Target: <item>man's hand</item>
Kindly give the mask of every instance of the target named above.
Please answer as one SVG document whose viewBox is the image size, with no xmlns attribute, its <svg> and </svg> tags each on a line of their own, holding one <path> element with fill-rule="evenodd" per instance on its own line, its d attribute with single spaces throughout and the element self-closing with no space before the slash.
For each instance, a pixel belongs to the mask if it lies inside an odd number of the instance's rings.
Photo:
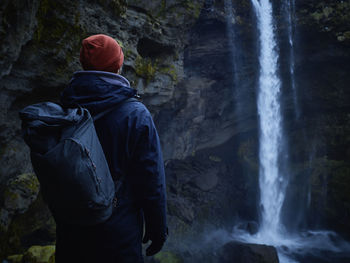
<svg viewBox="0 0 350 263">
<path fill-rule="evenodd" d="M 145 243 L 146 243 L 151 240 L 152 243 L 147 247 L 146 252 L 146 256 L 152 256 L 159 252 L 162 248 L 166 240 L 168 233 L 165 233 L 162 235 L 158 237 L 151 237 L 147 229 L 142 242 Z M 168 232 L 168 230 L 166 231 Z"/>
</svg>

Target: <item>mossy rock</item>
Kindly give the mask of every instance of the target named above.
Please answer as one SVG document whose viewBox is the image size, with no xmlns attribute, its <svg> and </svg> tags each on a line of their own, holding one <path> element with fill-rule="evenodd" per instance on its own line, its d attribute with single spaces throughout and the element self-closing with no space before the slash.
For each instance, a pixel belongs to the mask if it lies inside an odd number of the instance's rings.
<svg viewBox="0 0 350 263">
<path fill-rule="evenodd" d="M 168 251 L 163 251 L 165 252 L 160 252 L 154 256 L 154 259 L 155 263 L 183 263 L 183 262 L 182 258 L 181 258 L 172 252 Z"/>
<path fill-rule="evenodd" d="M 54 263 L 55 261 L 55 246 L 31 246 L 24 255 L 22 260 L 26 263 Z"/>
<path fill-rule="evenodd" d="M 350 167 L 347 162 L 341 161 L 330 160 L 325 157 L 316 160 L 312 163 L 313 169 L 310 180 L 311 188 L 311 209 L 310 216 L 313 216 L 315 212 L 320 215 L 333 229 L 342 233 L 345 235 L 350 237 L 350 228 L 348 223 L 350 219 L 350 191 L 349 193 L 350 185 Z"/>
<path fill-rule="evenodd" d="M 321 2 L 309 3 L 306 9 L 303 9 L 298 12 L 298 23 L 305 25 L 316 25 L 320 31 L 324 32 L 328 32 L 333 35 L 337 37 L 338 41 L 344 41 L 348 39 L 343 35 L 344 32 L 349 31 L 350 27 L 349 26 L 350 17 L 349 13 L 350 9 L 350 3 L 347 1 L 319 1 Z"/>
<path fill-rule="evenodd" d="M 126 0 L 98 0 L 98 3 L 104 7 L 107 8 L 112 11 L 115 15 L 120 16 L 124 15 L 126 11 L 127 4 Z"/>
<path fill-rule="evenodd" d="M 7 256 L 7 260 L 11 263 L 22 263 L 23 261 L 23 255 L 19 254 L 20 255 L 12 255 L 8 257 Z"/>
<path fill-rule="evenodd" d="M 255 140 L 248 140 L 241 143 L 240 144 L 238 150 L 238 155 L 240 162 L 241 162 L 250 169 L 254 171 L 258 171 L 259 169 L 258 161 L 256 151 L 257 144 Z"/>
<path fill-rule="evenodd" d="M 49 0 L 41 0 L 36 17 L 37 21 L 37 25 L 33 40 L 33 46 L 34 52 L 46 51 L 50 54 L 52 59 L 54 59 L 57 66 L 55 72 L 42 72 L 43 76 L 52 76 L 52 73 L 59 77 L 65 76 L 68 72 L 73 70 L 69 67 L 77 61 L 82 39 L 88 36 L 87 32 L 80 21 L 80 14 L 77 7 L 78 2 L 74 1 L 70 2 Z"/>
<path fill-rule="evenodd" d="M 12 215 L 19 213 L 24 213 L 35 199 L 37 198 L 39 191 L 40 186 L 39 182 L 37 178 L 34 174 L 30 173 L 26 173 L 17 176 L 16 178 L 10 179 L 4 192 L 4 208 Z"/>
<path fill-rule="evenodd" d="M 178 82 L 178 74 L 175 66 L 174 65 L 170 65 L 170 66 L 160 68 L 159 71 L 159 72 L 170 76 L 172 80 L 176 83 Z"/>
<path fill-rule="evenodd" d="M 152 10 L 154 17 L 158 18 L 162 18 L 164 19 L 170 14 L 177 19 L 185 17 L 188 19 L 191 18 L 197 19 L 200 15 L 200 14 L 202 7 L 202 1 L 184 0 L 176 2 L 172 1 L 161 0 L 158 5 L 156 9 Z"/>
<path fill-rule="evenodd" d="M 222 162 L 222 159 L 219 157 L 214 155 L 210 155 L 209 157 L 209 161 L 210 160 L 214 162 Z"/>
<path fill-rule="evenodd" d="M 197 19 L 200 15 L 200 12 L 202 8 L 202 4 L 198 2 L 190 0 L 186 0 L 188 1 L 184 1 L 184 3 L 189 14 L 193 16 L 193 17 Z"/>
<path fill-rule="evenodd" d="M 20 254 L 24 254 L 28 247 L 34 244 L 54 244 L 55 240 L 56 224 L 49 211 L 40 194 L 37 198 L 25 213 L 14 216 L 7 230 L 0 230 L 0 262 L 10 255 Z"/>
<path fill-rule="evenodd" d="M 157 63 L 153 61 L 150 59 L 143 58 L 139 56 L 137 56 L 135 62 L 135 71 L 137 75 L 145 79 L 146 79 L 147 83 L 148 83 L 153 80 L 158 69 Z"/>
<path fill-rule="evenodd" d="M 39 183 L 35 174 L 31 173 L 25 173 L 17 176 L 14 180 L 10 181 L 9 186 L 11 188 L 22 189 L 27 189 L 34 193 L 38 193 L 39 189 Z"/>
</svg>

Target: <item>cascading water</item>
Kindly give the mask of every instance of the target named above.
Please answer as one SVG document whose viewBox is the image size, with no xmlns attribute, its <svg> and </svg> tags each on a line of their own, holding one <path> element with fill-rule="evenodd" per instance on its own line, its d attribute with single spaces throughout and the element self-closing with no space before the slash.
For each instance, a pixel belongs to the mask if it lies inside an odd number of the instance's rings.
<svg viewBox="0 0 350 263">
<path fill-rule="evenodd" d="M 231 49 L 231 64 L 233 72 L 232 77 L 232 82 L 235 86 L 233 95 L 234 99 L 235 110 L 237 121 L 237 130 L 245 129 L 241 126 L 242 122 L 246 116 L 246 105 L 247 97 L 251 96 L 245 87 L 249 85 L 241 72 L 244 67 L 246 67 L 245 63 L 248 59 L 244 56 L 244 52 L 237 52 L 242 49 L 240 42 L 236 40 L 240 38 L 238 32 L 236 32 L 234 27 L 237 23 L 237 22 L 233 13 L 233 9 L 232 0 L 224 0 L 224 7 L 226 15 L 227 34 L 228 40 L 228 44 Z"/>
<path fill-rule="evenodd" d="M 288 29 L 288 39 L 290 51 L 290 55 L 289 61 L 290 59 L 289 67 L 291 83 L 292 90 L 293 94 L 294 110 L 296 119 L 300 119 L 300 111 L 298 103 L 296 86 L 295 81 L 295 65 L 294 46 L 294 42 L 295 26 L 294 22 L 295 6 L 295 0 L 287 0 L 285 4 L 286 6 L 286 13 Z"/>
<path fill-rule="evenodd" d="M 291 106 L 294 106 L 293 112 L 294 114 L 294 120 L 289 120 L 295 125 L 299 125 L 300 134 L 299 136 L 299 140 L 302 140 L 306 143 L 310 143 L 306 136 L 303 121 L 300 117 L 301 117 L 301 110 L 299 106 L 298 95 L 296 83 L 295 67 L 295 63 L 296 39 L 295 41 L 296 33 L 296 21 L 295 4 L 295 0 L 285 0 L 282 5 L 283 15 L 286 19 L 282 22 L 285 22 L 286 34 L 287 32 L 286 39 L 288 44 L 286 46 L 289 50 L 287 57 L 288 57 L 287 61 L 289 62 L 289 77 L 288 81 L 284 81 L 285 86 L 289 86 L 292 97 L 293 103 Z M 293 205 L 293 209 L 289 209 L 289 211 L 293 210 L 293 212 L 288 212 L 289 214 L 293 213 L 293 220 L 287 220 L 290 222 L 285 222 L 288 226 L 288 230 L 294 231 L 304 225 L 306 221 L 305 215 L 311 201 L 311 189 L 308 176 L 304 176 L 304 184 L 303 191 L 299 191 L 299 197 L 297 201 L 294 198 L 294 204 L 288 204 Z M 311 165 L 314 153 L 314 152 L 309 152 L 309 162 Z M 287 202 L 291 196 L 287 192 L 286 201 Z"/>
<path fill-rule="evenodd" d="M 274 29 L 273 10 L 270 0 L 251 0 L 257 19 L 258 26 L 260 55 L 259 60 L 260 67 L 258 101 L 257 101 L 259 120 L 259 176 L 261 219 L 260 229 L 257 234 L 251 235 L 237 228 L 233 235 L 234 239 L 245 242 L 274 245 L 277 249 L 281 263 L 310 262 L 315 262 L 319 259 L 328 256 L 330 261 L 321 262 L 338 262 L 336 254 L 350 252 L 350 245 L 334 233 L 329 231 L 309 231 L 293 235 L 287 232 L 281 221 L 281 212 L 286 193 L 288 182 L 288 176 L 282 173 L 289 170 L 279 166 L 284 163 L 280 156 L 284 156 L 284 134 L 282 126 L 283 122 L 280 103 L 281 91 L 281 80 L 278 75 L 278 63 L 279 57 Z M 294 0 L 288 0 L 288 37 L 290 48 L 290 83 L 293 90 L 296 119 L 300 118 L 296 93 L 294 70 L 294 49 L 292 12 L 294 8 Z M 311 259 L 307 257 L 311 254 L 317 258 Z"/>
<path fill-rule="evenodd" d="M 268 235 L 271 237 L 278 234 L 281 230 L 280 216 L 285 194 L 284 189 L 285 182 L 278 165 L 281 152 L 281 146 L 282 134 L 280 105 L 279 101 L 281 82 L 277 74 L 278 56 L 276 50 L 276 43 L 273 29 L 272 6 L 268 0 L 262 0 L 259 2 L 256 0 L 252 0 L 253 5 L 257 16 L 260 45 L 260 71 L 259 82 L 258 107 L 260 134 L 259 153 L 260 166 L 259 177 L 262 214 L 261 233 L 264 236 Z"/>
</svg>

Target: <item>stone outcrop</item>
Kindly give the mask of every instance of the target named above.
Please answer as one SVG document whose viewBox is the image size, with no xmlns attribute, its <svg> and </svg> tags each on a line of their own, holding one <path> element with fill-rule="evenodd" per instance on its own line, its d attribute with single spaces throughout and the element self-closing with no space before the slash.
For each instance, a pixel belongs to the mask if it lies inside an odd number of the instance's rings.
<svg viewBox="0 0 350 263">
<path fill-rule="evenodd" d="M 238 263 L 279 263 L 277 252 L 275 248 L 271 246 L 255 244 L 241 243 L 233 241 L 228 243 L 223 246 L 219 253 L 219 262 L 225 263 L 229 263 L 233 262 Z"/>
<path fill-rule="evenodd" d="M 166 252 L 161 252 L 156 255 L 155 256 L 152 262 L 153 263 L 182 263 L 184 262 L 182 258 L 175 254 L 171 252 L 165 251 Z"/>
<path fill-rule="evenodd" d="M 12 255 L 7 257 L 7 261 L 10 263 L 54 263 L 55 261 L 55 246 L 32 246 L 22 255 Z"/>
<path fill-rule="evenodd" d="M 38 180 L 34 174 L 23 174 L 9 180 L 6 188 L 4 192 L 4 206 L 0 210 L 0 229 L 4 231 L 7 230 L 13 216 L 17 214 L 22 214 L 27 211 L 30 205 L 36 200 L 39 193 L 39 184 Z"/>
</svg>

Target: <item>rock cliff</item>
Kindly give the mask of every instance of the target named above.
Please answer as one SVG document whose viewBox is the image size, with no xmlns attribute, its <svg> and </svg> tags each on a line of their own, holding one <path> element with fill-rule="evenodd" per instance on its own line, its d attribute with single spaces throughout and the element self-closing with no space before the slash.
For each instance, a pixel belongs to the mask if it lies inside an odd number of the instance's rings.
<svg viewBox="0 0 350 263">
<path fill-rule="evenodd" d="M 83 38 L 96 33 L 104 33 L 117 38 L 125 53 L 124 75 L 138 91 L 152 114 L 159 132 L 166 162 L 169 222 L 171 233 L 169 248 L 186 250 L 185 237 L 193 236 L 212 227 L 231 227 L 240 220 L 258 221 L 258 140 L 256 100 L 256 87 L 258 72 L 258 56 L 255 23 L 249 0 L 232 0 L 233 10 L 228 10 L 223 0 L 154 0 L 150 1 L 130 0 L 81 0 L 77 1 L 31 0 L 3 0 L 0 5 L 0 197 L 1 204 L 0 233 L 0 257 L 21 252 L 33 245 L 54 243 L 54 223 L 36 191 L 26 191 L 28 198 L 20 204 L 10 204 L 8 192 L 13 188 L 13 180 L 31 172 L 29 152 L 21 138 L 18 110 L 29 104 L 42 101 L 57 101 L 73 72 L 81 69 L 78 60 L 80 43 Z M 350 1 L 334 1 L 296 0 L 295 69 L 300 118 L 294 118 L 291 86 L 284 85 L 283 112 L 286 120 L 284 124 L 289 138 L 292 178 L 288 192 L 284 220 L 291 228 L 306 227 L 328 227 L 350 238 L 350 138 L 350 93 L 347 87 L 350 82 L 350 30 Z M 281 54 L 281 77 L 288 80 L 287 63 L 287 41 L 284 35 L 283 8 L 278 1 L 274 1 L 275 15 L 281 25 L 278 29 Z M 235 33 L 233 40 L 227 38 L 231 27 Z M 34 223 L 24 222 L 29 214 Z M 233 19 L 227 19 L 232 11 Z M 294 215 L 289 211 L 301 211 Z"/>
</svg>

